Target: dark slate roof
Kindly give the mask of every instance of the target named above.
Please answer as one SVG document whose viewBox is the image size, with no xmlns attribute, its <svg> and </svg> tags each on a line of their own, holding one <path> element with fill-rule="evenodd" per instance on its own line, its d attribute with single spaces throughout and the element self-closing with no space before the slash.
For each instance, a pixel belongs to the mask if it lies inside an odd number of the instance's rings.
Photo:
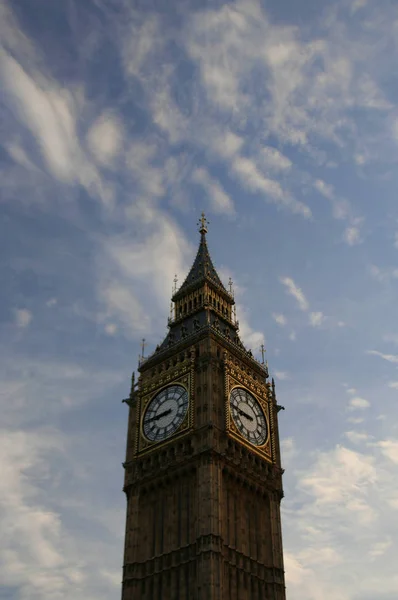
<svg viewBox="0 0 398 600">
<path fill-rule="evenodd" d="M 195 334 L 207 327 L 212 328 L 245 351 L 247 351 L 242 343 L 235 327 L 230 322 L 215 314 L 207 315 L 207 311 L 203 309 L 181 321 L 175 324 L 173 322 L 170 326 L 170 330 L 161 344 L 157 348 L 157 352 L 162 351 L 174 346 L 183 341 L 187 337 Z"/>
<path fill-rule="evenodd" d="M 201 234 L 201 240 L 197 254 L 193 264 L 184 282 L 175 295 L 178 296 L 194 283 L 206 278 L 224 291 L 228 293 L 221 281 L 212 262 L 207 245 L 206 236 L 203 231 Z"/>
</svg>

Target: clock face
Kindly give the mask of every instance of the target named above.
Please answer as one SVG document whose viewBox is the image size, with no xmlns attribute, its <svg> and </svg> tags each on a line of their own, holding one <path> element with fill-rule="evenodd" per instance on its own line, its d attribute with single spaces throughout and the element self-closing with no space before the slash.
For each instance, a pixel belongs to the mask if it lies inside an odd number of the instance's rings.
<svg viewBox="0 0 398 600">
<path fill-rule="evenodd" d="M 184 386 L 178 385 L 171 385 L 161 390 L 149 403 L 144 415 L 143 422 L 143 432 L 146 438 L 151 441 L 159 441 L 164 440 L 169 437 L 176 431 L 183 421 L 188 409 L 188 393 Z"/>
<path fill-rule="evenodd" d="M 230 398 L 230 409 L 233 420 L 240 433 L 251 443 L 257 446 L 263 445 L 266 441 L 268 432 L 267 423 L 264 413 L 260 405 L 253 395 L 243 388 L 237 387 L 231 391 Z"/>
</svg>

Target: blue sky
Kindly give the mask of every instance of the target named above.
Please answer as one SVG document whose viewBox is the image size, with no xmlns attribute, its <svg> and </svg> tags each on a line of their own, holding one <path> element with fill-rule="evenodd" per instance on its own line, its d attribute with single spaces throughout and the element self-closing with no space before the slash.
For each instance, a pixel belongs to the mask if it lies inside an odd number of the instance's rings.
<svg viewBox="0 0 398 600">
<path fill-rule="evenodd" d="M 0 597 L 8 600 L 119 599 L 124 529 L 123 473 L 127 412 L 120 400 L 128 395 L 130 374 L 136 367 L 142 336 L 150 353 L 165 334 L 174 274 L 182 281 L 193 260 L 199 239 L 195 223 L 204 209 L 210 222 L 208 240 L 213 260 L 224 282 L 234 279 L 242 337 L 258 358 L 263 340 L 280 402 L 287 410 L 279 415 L 285 475 L 283 518 L 286 576 L 289 600 L 396 600 L 398 592 L 398 437 L 398 209 L 397 4 L 389 0 L 237 2 L 94 0 L 0 2 L 1 151 L 1 363 Z"/>
</svg>

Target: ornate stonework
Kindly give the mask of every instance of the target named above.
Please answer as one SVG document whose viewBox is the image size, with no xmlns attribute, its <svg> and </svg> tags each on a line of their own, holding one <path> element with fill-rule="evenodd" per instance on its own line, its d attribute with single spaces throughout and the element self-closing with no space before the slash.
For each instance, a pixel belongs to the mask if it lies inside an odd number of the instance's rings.
<svg viewBox="0 0 398 600">
<path fill-rule="evenodd" d="M 173 295 L 174 315 L 169 321 L 169 333 L 153 355 L 140 362 L 138 386 L 133 379 L 130 399 L 124 487 L 127 501 L 122 600 L 285 600 L 282 542 L 280 519 L 280 502 L 283 497 L 276 398 L 274 385 L 269 383 L 267 366 L 255 360 L 239 339 L 232 289 L 228 292 L 219 278 L 209 255 L 206 239 L 206 221 L 203 215 L 200 223 L 201 241 L 197 257 L 184 283 Z M 266 428 L 258 446 L 250 442 L 243 426 L 239 429 L 231 415 L 230 394 L 237 387 L 249 398 L 247 406 L 243 401 L 238 405 L 239 418 L 249 427 Z M 150 403 L 157 397 L 164 398 L 150 414 L 151 427 L 163 426 L 164 439 L 152 441 L 144 435 L 143 422 Z M 181 386 L 187 393 L 188 408 L 174 429 L 169 425 L 180 409 L 172 394 L 173 386 Z"/>
</svg>

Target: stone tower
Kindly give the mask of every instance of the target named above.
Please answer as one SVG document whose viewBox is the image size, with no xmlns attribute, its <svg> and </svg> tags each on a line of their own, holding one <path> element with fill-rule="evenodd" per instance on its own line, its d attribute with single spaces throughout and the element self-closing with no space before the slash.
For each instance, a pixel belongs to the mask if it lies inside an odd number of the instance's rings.
<svg viewBox="0 0 398 600">
<path fill-rule="evenodd" d="M 278 407 L 273 380 L 269 384 L 267 366 L 258 362 L 244 346 L 239 337 L 232 291 L 224 287 L 213 265 L 206 242 L 207 223 L 203 214 L 200 223 L 200 243 L 196 258 L 185 281 L 172 297 L 173 309 L 167 336 L 152 355 L 140 361 L 138 383 L 133 380 L 129 400 L 129 415 L 124 489 L 127 499 L 127 509 L 122 590 L 122 600 L 285 600 L 280 504 L 283 494 L 278 428 Z"/>
</svg>

